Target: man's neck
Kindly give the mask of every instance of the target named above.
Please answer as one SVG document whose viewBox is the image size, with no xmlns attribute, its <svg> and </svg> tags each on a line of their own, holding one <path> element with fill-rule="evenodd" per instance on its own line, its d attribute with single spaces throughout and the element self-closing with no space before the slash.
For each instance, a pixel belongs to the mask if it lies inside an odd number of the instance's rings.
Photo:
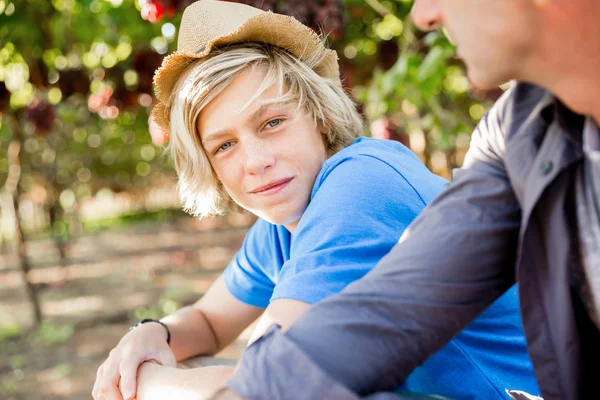
<svg viewBox="0 0 600 400">
<path fill-rule="evenodd" d="M 573 111 L 579 114 L 585 115 L 591 117 L 600 127 L 600 78 L 598 75 L 587 77 L 583 74 L 577 77 L 566 76 L 562 78 L 557 79 L 553 85 L 549 85 L 549 89 L 568 107 Z"/>
<path fill-rule="evenodd" d="M 600 73 L 600 43 L 598 44 L 597 55 L 591 56 L 587 60 L 583 57 L 576 57 L 570 58 L 566 54 L 567 63 L 554 57 L 536 61 L 519 80 L 530 82 L 549 90 L 565 104 L 569 109 L 579 114 L 589 116 L 594 119 L 596 123 L 600 126 Z M 589 54 L 589 50 L 582 48 L 581 55 Z"/>
<path fill-rule="evenodd" d="M 584 19 L 583 15 L 565 13 L 564 21 L 555 16 L 554 20 L 545 21 L 556 28 L 539 37 L 536 46 L 536 50 L 526 62 L 522 71 L 524 80 L 546 88 L 554 94 L 569 108 L 576 113 L 592 117 L 600 126 L 600 37 L 597 33 L 597 26 L 591 17 L 595 15 L 600 16 L 600 5 L 594 4 L 593 10 L 589 10 Z M 576 26 L 572 26 L 572 20 L 567 16 L 576 17 L 580 20 Z"/>
</svg>

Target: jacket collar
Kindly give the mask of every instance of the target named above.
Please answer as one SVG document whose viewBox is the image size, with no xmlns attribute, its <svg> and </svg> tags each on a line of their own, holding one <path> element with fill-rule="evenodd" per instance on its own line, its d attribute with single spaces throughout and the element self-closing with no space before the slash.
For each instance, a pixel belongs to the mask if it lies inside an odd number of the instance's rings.
<svg viewBox="0 0 600 400">
<path fill-rule="evenodd" d="M 582 140 L 583 127 L 585 122 L 585 117 L 569 110 L 562 102 L 548 91 L 545 96 L 540 100 L 538 117 L 544 121 L 545 134 L 531 169 L 527 178 L 527 188 L 522 206 L 524 215 L 524 221 L 528 220 L 530 213 L 538 202 L 542 193 L 557 177 L 560 173 L 583 157 Z"/>
<path fill-rule="evenodd" d="M 555 122 L 564 136 L 568 138 L 577 147 L 582 147 L 582 135 L 585 122 L 585 116 L 576 113 L 572 111 L 554 95 L 551 92 L 547 92 L 545 97 L 541 101 L 542 105 L 540 113 L 540 117 L 545 121 L 548 126 Z"/>
</svg>

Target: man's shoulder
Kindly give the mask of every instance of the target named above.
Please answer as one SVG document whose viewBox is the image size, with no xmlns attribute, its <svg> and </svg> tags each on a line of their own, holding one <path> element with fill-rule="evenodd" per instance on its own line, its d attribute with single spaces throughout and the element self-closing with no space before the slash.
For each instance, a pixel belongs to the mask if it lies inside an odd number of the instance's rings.
<svg viewBox="0 0 600 400">
<path fill-rule="evenodd" d="M 498 162 L 504 158 L 506 148 L 510 142 L 530 141 L 539 139 L 533 136 L 543 133 L 538 128 L 544 117 L 544 111 L 555 103 L 555 98 L 550 92 L 540 87 L 525 83 L 513 82 L 511 85 L 479 122 L 471 138 L 471 147 L 463 165 L 467 166 L 476 161 Z"/>
</svg>

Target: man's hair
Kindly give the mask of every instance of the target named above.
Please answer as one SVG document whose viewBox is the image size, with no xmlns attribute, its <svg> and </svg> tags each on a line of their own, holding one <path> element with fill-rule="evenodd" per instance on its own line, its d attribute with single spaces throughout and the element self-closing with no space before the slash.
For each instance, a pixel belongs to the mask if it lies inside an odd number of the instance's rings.
<svg viewBox="0 0 600 400">
<path fill-rule="evenodd" d="M 362 133 L 362 120 L 353 102 L 344 91 L 339 80 L 320 77 L 314 69 L 323 54 L 316 54 L 307 61 L 300 61 L 284 49 L 263 43 L 248 42 L 215 49 L 207 56 L 191 63 L 178 79 L 170 99 L 170 138 L 167 150 L 171 155 L 179 179 L 178 189 L 184 210 L 200 218 L 224 213 L 233 203 L 214 173 L 197 132 L 197 120 L 202 109 L 228 86 L 237 75 L 248 68 L 265 67 L 266 75 L 257 92 L 239 112 L 246 108 L 266 90 L 275 84 L 278 89 L 278 96 L 267 103 L 293 104 L 308 114 L 323 133 L 323 140 L 329 157 L 347 146 Z"/>
</svg>

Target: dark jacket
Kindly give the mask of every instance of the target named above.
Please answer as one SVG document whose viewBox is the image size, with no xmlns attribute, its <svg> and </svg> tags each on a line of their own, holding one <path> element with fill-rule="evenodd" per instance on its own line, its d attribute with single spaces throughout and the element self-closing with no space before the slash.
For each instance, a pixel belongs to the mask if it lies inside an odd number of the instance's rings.
<svg viewBox="0 0 600 400">
<path fill-rule="evenodd" d="M 289 373 L 294 363 L 305 377 L 304 385 L 331 391 L 339 385 L 358 393 L 370 393 L 393 388 L 430 355 L 439 349 L 514 283 L 518 281 L 523 323 L 536 375 L 545 400 L 567 400 L 587 397 L 596 392 L 595 371 L 600 359 L 600 335 L 587 316 L 571 283 L 571 272 L 578 259 L 574 190 L 575 176 L 583 159 L 582 142 L 583 116 L 572 113 L 550 93 L 535 86 L 518 84 L 507 92 L 477 126 L 463 167 L 455 171 L 453 182 L 425 210 L 407 230 L 400 243 L 364 278 L 312 308 L 284 335 L 273 330 L 249 349 L 243 360 L 243 367 L 229 385 L 250 398 L 260 398 L 260 390 L 271 390 L 280 381 L 289 384 L 295 380 Z M 249 385 L 250 375 L 259 369 L 267 379 L 263 387 L 256 379 Z"/>
</svg>

